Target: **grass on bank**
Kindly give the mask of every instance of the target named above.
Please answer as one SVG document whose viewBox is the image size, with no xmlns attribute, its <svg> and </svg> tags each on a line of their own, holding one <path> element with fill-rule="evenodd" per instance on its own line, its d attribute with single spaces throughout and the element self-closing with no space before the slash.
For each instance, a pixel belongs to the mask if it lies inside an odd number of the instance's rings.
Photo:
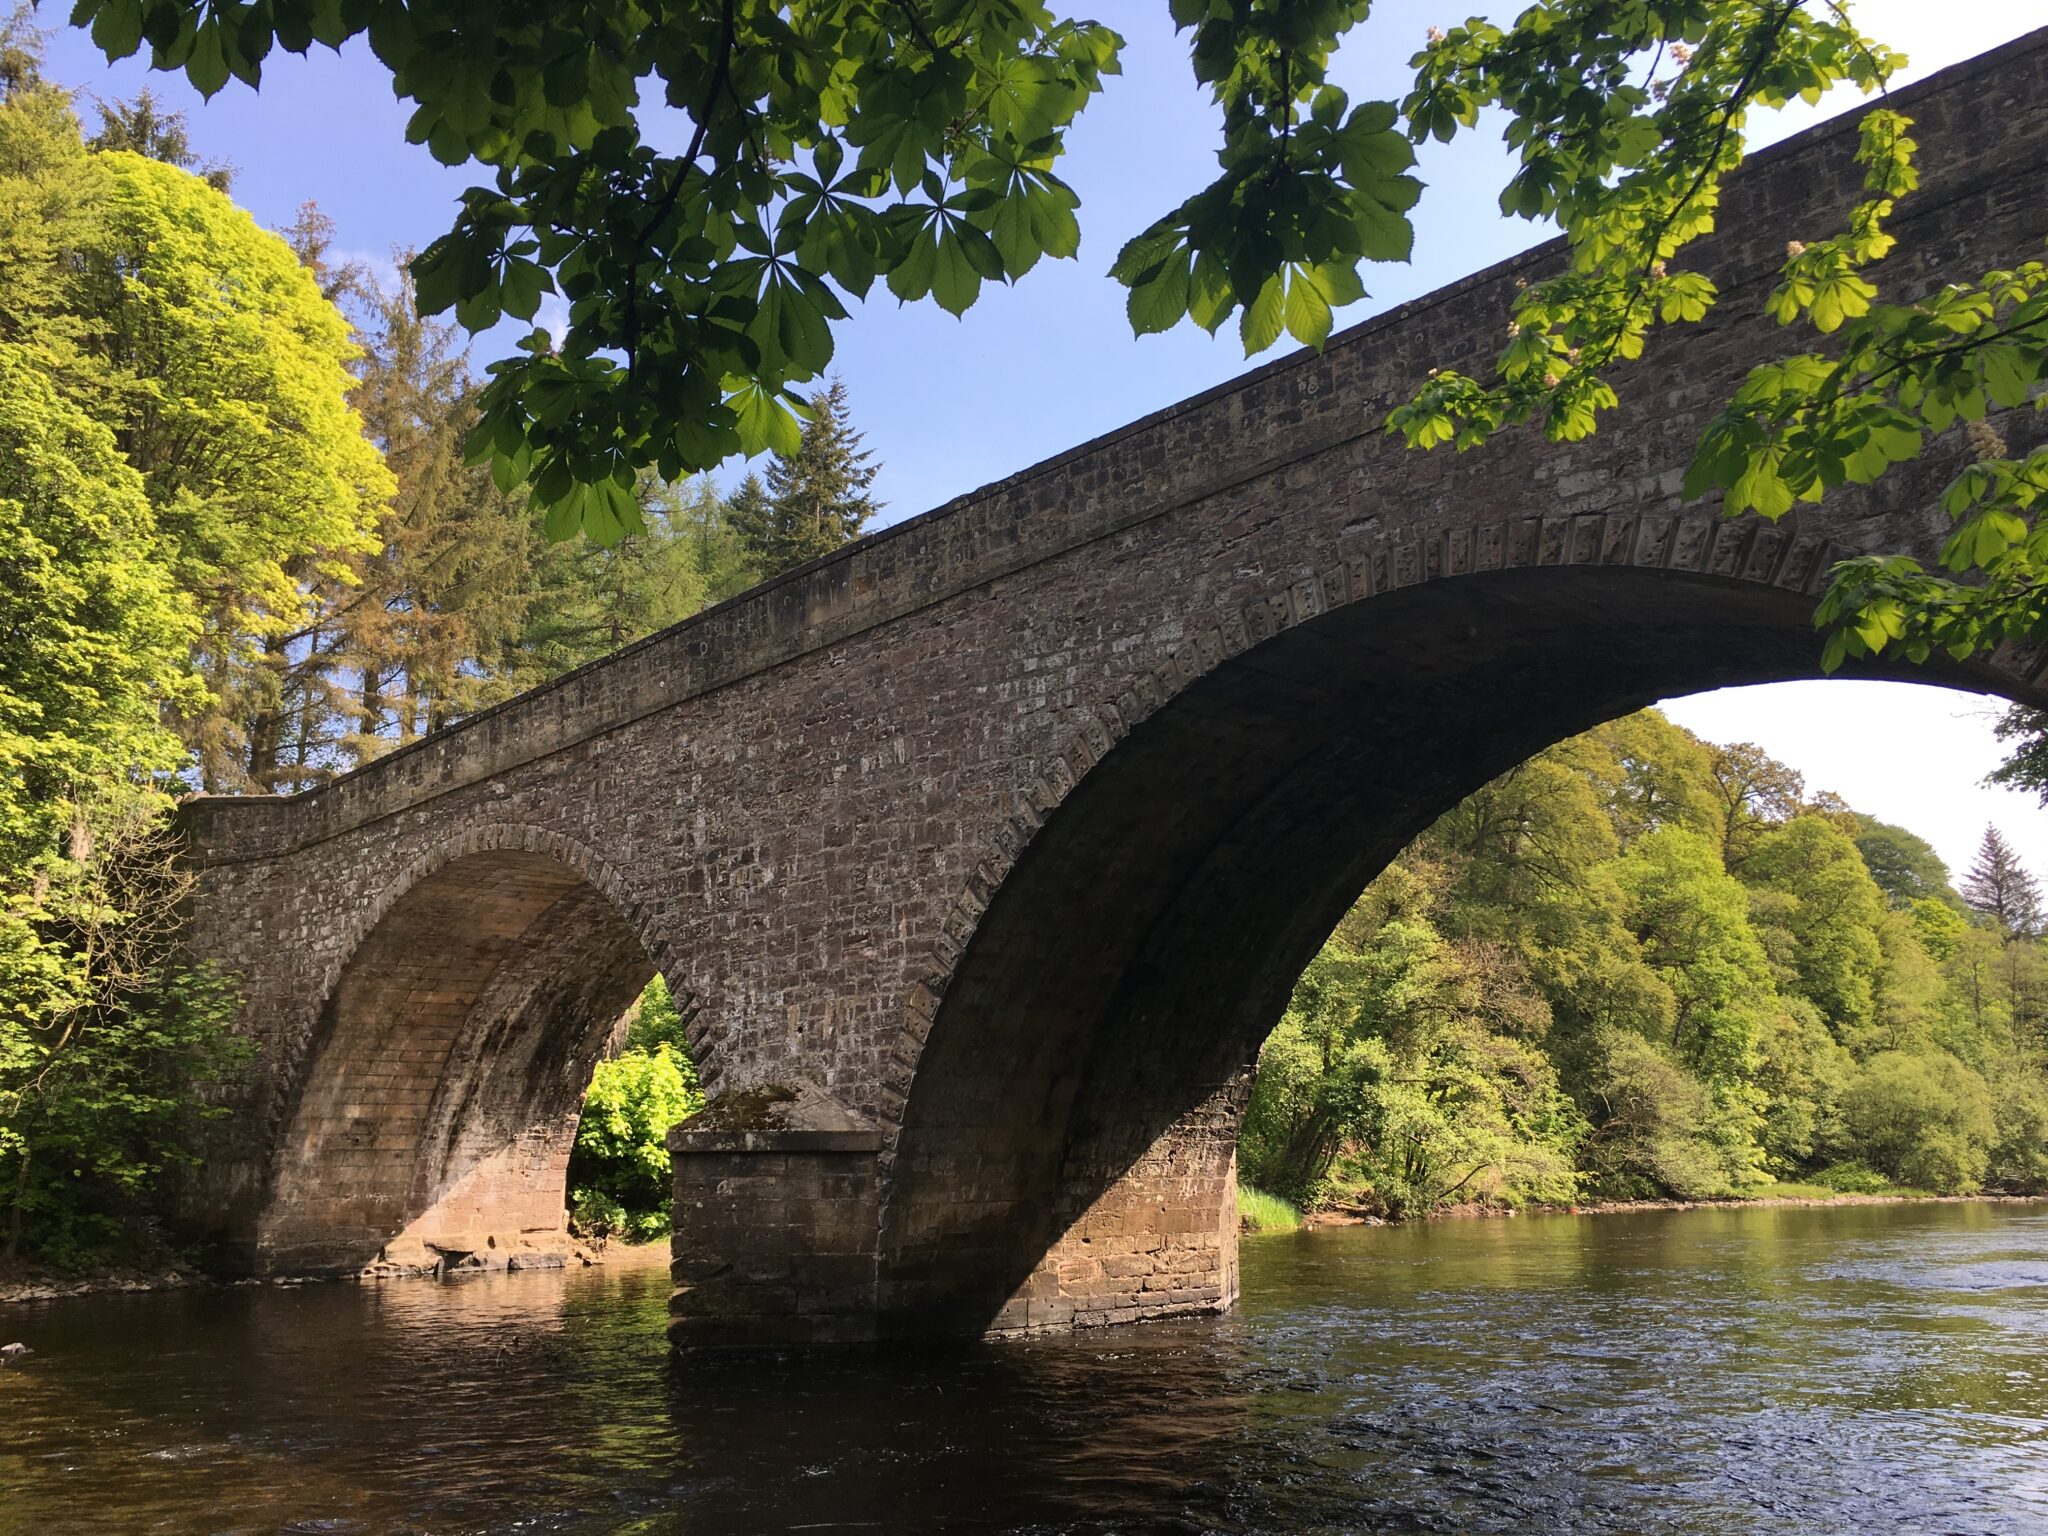
<svg viewBox="0 0 2048 1536">
<path fill-rule="evenodd" d="M 1263 1233 L 1298 1230 L 1304 1225 L 1302 1213 L 1296 1206 L 1278 1196 L 1267 1193 L 1247 1184 L 1240 1183 L 1236 1192 L 1241 1231 L 1249 1233 Z"/>
<path fill-rule="evenodd" d="M 1937 1191 L 1898 1184 L 1854 1161 L 1823 1169 L 1807 1179 L 1779 1180 L 1701 1201 L 1734 1205 L 1756 1202 L 1783 1201 L 1828 1202 L 1861 1196 L 1876 1196 L 1888 1199 L 1908 1200 L 1940 1198 Z M 1251 1234 L 1297 1231 L 1308 1225 L 1301 1207 L 1240 1180 L 1236 1197 L 1241 1232 Z M 1349 1204 L 1370 1205 L 1370 1188 L 1352 1191 Z M 1573 1209 L 1593 1211 L 1610 1202 L 1588 1197 Z M 1442 1213 L 1437 1209 L 1409 1213 L 1419 1219 Z"/>
<path fill-rule="evenodd" d="M 1882 1188 L 1846 1190 L 1827 1184 L 1803 1181 L 1776 1181 L 1770 1184 L 1743 1193 L 1738 1199 L 1749 1201 L 1795 1200 L 1835 1201 L 1864 1196 L 1877 1196 L 1890 1200 L 1941 1199 L 1937 1191 L 1909 1186 L 1888 1184 Z"/>
</svg>

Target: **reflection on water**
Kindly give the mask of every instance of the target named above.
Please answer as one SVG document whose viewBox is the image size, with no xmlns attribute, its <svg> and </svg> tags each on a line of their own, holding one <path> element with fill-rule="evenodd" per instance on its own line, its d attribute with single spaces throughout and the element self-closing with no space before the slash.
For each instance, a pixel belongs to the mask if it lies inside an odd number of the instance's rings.
<svg viewBox="0 0 2048 1536">
<path fill-rule="evenodd" d="M 454 1285 L 324 1286 L 77 1299 L 6 1311 L 0 1329 L 40 1351 L 27 1367 L 0 1374 L 0 1532 L 85 1532 L 1395 1531 L 2048 1533 L 2048 1207 L 1950 1205 L 1661 1213 L 1356 1229 L 1246 1242 L 1243 1309 L 1233 1317 L 1001 1346 L 669 1366 L 660 1341 L 667 1281 L 659 1269 L 487 1277 Z"/>
</svg>

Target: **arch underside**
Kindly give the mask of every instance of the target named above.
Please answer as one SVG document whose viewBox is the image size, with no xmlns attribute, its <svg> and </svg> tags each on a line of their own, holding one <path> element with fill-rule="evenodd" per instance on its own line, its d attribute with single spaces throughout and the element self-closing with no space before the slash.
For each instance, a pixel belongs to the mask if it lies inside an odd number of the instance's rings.
<svg viewBox="0 0 2048 1536">
<path fill-rule="evenodd" d="M 256 1238 L 259 1265 L 297 1273 L 354 1272 L 379 1259 L 410 1268 L 470 1254 L 482 1263 L 547 1262 L 564 1251 L 563 1194 L 568 1157 L 590 1074 L 616 1024 L 655 969 L 618 909 L 576 871 L 547 855 L 504 849 L 460 857 L 423 878 L 392 905 L 352 956 L 320 1017 L 316 1045 L 281 1147 Z"/>
<path fill-rule="evenodd" d="M 1663 698 L 1717 687 L 1821 676 L 1810 595 L 1726 578 L 1626 566 L 1510 570 L 1427 583 L 1337 608 L 1251 648 L 1188 685 L 1106 754 L 1047 819 L 991 900 L 945 991 L 919 1060 L 889 1176 L 879 1275 L 884 1327 L 966 1333 L 1105 1321 L 1226 1306 L 1235 1294 L 1234 1146 L 1253 1061 L 1305 965 L 1364 886 L 1441 813 L 1488 780 L 1558 740 Z M 1926 667 L 1897 675 L 2014 696 L 2014 682 L 1984 669 Z"/>
</svg>

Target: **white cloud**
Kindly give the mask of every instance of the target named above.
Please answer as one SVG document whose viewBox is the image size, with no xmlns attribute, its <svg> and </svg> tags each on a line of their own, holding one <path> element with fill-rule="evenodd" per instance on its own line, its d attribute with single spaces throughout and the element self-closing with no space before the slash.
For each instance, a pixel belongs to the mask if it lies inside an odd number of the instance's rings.
<svg viewBox="0 0 2048 1536">
<path fill-rule="evenodd" d="M 2048 878 L 2048 814 L 2029 795 L 1983 786 L 1981 780 L 2005 758 L 1991 725 L 2004 706 L 1994 699 L 1939 687 L 1863 681 L 1833 680 L 1726 689 L 1667 702 L 1660 706 L 1673 720 L 1702 737 L 1715 742 L 1751 741 L 1805 775 L 1809 791 L 1833 790 L 1859 811 L 1913 830 L 1931 842 L 1957 876 L 1968 866 L 1987 824 L 1997 824 L 2036 874 Z"/>
</svg>

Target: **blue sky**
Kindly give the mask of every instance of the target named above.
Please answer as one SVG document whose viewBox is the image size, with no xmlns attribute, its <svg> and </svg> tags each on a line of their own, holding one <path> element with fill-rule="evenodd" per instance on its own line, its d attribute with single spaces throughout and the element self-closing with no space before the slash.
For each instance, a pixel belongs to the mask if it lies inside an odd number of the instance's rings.
<svg viewBox="0 0 2048 1536">
<path fill-rule="evenodd" d="M 1133 339 L 1107 267 L 1122 242 L 1213 176 L 1215 115 L 1191 79 L 1162 0 L 1097 0 L 1095 13 L 1126 34 L 1124 70 L 1073 131 L 1065 173 L 1082 197 L 1083 244 L 1077 262 L 1044 263 L 1015 289 L 990 288 L 962 321 L 927 304 L 902 308 L 880 288 L 839 332 L 836 365 L 849 385 L 857 418 L 880 462 L 884 522 L 915 514 L 1237 374 L 1249 366 L 1229 329 L 1214 340 L 1187 325 L 1168 335 Z M 61 25 L 65 7 L 46 3 L 50 76 L 82 92 L 81 113 L 92 122 L 91 97 L 124 98 L 146 85 L 188 116 L 198 152 L 236 166 L 235 195 L 267 225 L 282 226 L 310 199 L 335 221 L 345 249 L 381 263 L 440 234 L 472 173 L 443 167 L 403 138 L 407 110 L 364 45 L 303 59 L 274 55 L 260 94 L 235 83 L 205 104 L 178 77 L 154 75 L 135 61 L 109 68 L 83 35 Z M 1709 738 L 1755 740 L 1864 810 L 1920 829 L 1952 863 L 1965 863 L 1987 821 L 1998 820 L 2041 873 L 2048 874 L 2048 818 L 2027 799 L 1974 787 L 1999 756 L 1981 700 L 1919 688 L 1826 682 L 1732 691 L 1674 704 L 1672 714 Z M 1427 184 L 1413 262 L 1369 272 L 1370 299 L 1341 315 L 1348 324 L 1440 286 L 1542 239 L 1544 231 L 1499 217 L 1493 205 L 1507 165 L 1501 146 L 1478 136 L 1425 150 L 1419 172 Z M 1916 74 L 1968 57 L 2048 20 L 2043 0 L 1859 0 L 1854 12 L 1869 31 L 1908 51 Z M 1429 24 L 1462 18 L 1473 6 L 1382 0 L 1342 57 L 1336 78 L 1355 98 L 1398 96 Z M 1849 103 L 1785 114 L 1760 138 L 1778 137 Z"/>
</svg>

